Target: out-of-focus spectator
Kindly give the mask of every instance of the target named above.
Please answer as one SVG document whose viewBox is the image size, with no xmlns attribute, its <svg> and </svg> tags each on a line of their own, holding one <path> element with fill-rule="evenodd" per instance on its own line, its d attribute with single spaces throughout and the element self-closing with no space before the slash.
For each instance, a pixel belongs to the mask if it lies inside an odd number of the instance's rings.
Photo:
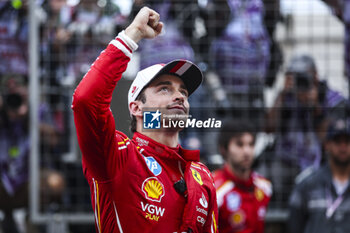
<svg viewBox="0 0 350 233">
<path fill-rule="evenodd" d="M 234 122 L 230 120 L 224 124 L 219 135 L 218 142 L 221 153 L 225 160 L 225 166 L 221 169 L 214 172 L 214 180 L 217 191 L 217 197 L 219 212 L 219 231 L 224 233 L 229 232 L 248 232 L 263 233 L 266 212 L 269 201 L 272 194 L 272 187 L 270 182 L 266 179 L 252 170 L 252 166 L 254 157 L 255 132 L 250 122 L 238 121 Z"/>
<path fill-rule="evenodd" d="M 277 23 L 283 21 L 283 17 L 280 10 L 280 0 L 263 0 L 265 8 L 264 23 L 266 27 L 269 37 L 271 41 L 270 50 L 270 61 L 265 79 L 265 84 L 271 87 L 274 83 L 276 79 L 278 73 L 283 63 L 283 53 L 278 41 L 277 40 L 275 34 Z"/>
<path fill-rule="evenodd" d="M 294 179 L 297 174 L 303 170 L 311 166 L 318 168 L 322 159 L 322 147 L 321 143 L 325 135 L 328 118 L 345 117 L 346 112 L 347 100 L 337 92 L 330 89 L 325 81 L 320 81 L 315 63 L 312 57 L 305 55 L 301 55 L 293 57 L 287 67 L 285 78 L 284 88 L 277 97 L 273 107 L 269 111 L 267 117 L 267 131 L 276 133 L 275 146 L 273 158 L 270 158 L 271 164 L 271 168 L 267 170 L 274 185 L 276 198 L 284 202 L 289 194 L 288 188 L 294 183 Z"/>
<path fill-rule="evenodd" d="M 350 232 L 350 223 L 349 219 L 350 209 L 350 194 L 349 190 L 350 168 L 350 122 L 343 119 L 336 119 L 331 122 L 325 144 L 326 152 L 328 156 L 328 162 L 323 167 L 304 178 L 296 185 L 290 198 L 289 233 L 296 233 L 306 232 L 310 233 L 322 233 L 337 232 L 341 233 Z"/>
<path fill-rule="evenodd" d="M 73 33 L 67 29 L 72 20 L 73 8 L 68 6 L 66 0 L 47 0 L 42 5 L 42 22 L 40 26 L 41 32 L 40 43 L 41 57 L 40 61 L 41 63 L 43 84 L 51 88 L 52 92 L 48 96 L 50 104 L 55 107 L 62 101 L 62 97 L 57 90 L 68 75 L 67 69 L 70 62 L 70 57 L 73 52 Z"/>
<path fill-rule="evenodd" d="M 88 70 L 91 64 L 101 51 L 108 43 L 111 37 L 116 34 L 116 28 L 120 23 L 120 12 L 118 7 L 111 1 L 106 1 L 101 5 L 103 1 L 85 0 L 86 1 L 81 1 L 74 7 L 73 16 L 73 20 L 68 27 L 68 30 L 74 34 L 74 54 L 70 54 L 70 65 L 68 68 L 68 75 L 78 82 Z"/>
<path fill-rule="evenodd" d="M 17 5 L 11 3 L 15 1 L 1 1 L 0 4 L 0 70 L 0 77 L 4 74 L 8 74 L 27 75 L 28 69 L 27 51 L 28 39 L 28 28 L 27 5 L 27 1 L 20 1 L 21 4 Z"/>
<path fill-rule="evenodd" d="M 259 113 L 264 105 L 263 92 L 265 78 L 270 61 L 270 39 L 264 24 L 264 5 L 262 0 L 217 0 L 213 3 L 220 5 L 215 13 L 220 22 L 227 20 L 223 17 L 227 15 L 228 8 L 230 10 L 229 21 L 223 31 L 219 31 L 218 37 L 212 43 L 210 53 L 211 66 L 219 75 L 222 85 L 226 91 L 230 102 L 233 108 L 237 110 L 234 115 L 244 118 L 250 117 L 252 122 L 256 123 L 257 126 L 261 126 L 262 117 L 259 117 Z M 254 109 L 258 109 L 255 113 L 249 111 Z"/>
<path fill-rule="evenodd" d="M 110 36 L 115 34 L 116 27 L 123 23 L 123 18 L 120 14 L 119 8 L 111 1 L 98 1 L 92 0 L 78 1 L 76 5 L 68 4 L 67 0 L 46 0 L 42 5 L 44 12 L 41 40 L 42 60 L 45 70 L 44 74 L 46 79 L 52 79 L 51 84 L 54 86 L 67 86 L 75 84 L 76 79 L 80 80 L 94 59 L 105 45 L 109 42 Z"/>
<path fill-rule="evenodd" d="M 345 28 L 345 58 L 345 69 L 346 75 L 348 79 L 348 83 L 349 97 L 350 95 L 350 0 L 340 0 L 336 1 L 328 0 L 322 0 L 331 7 L 334 13 L 339 19 L 343 21 Z"/>
<path fill-rule="evenodd" d="M 0 174 L 1 178 L 0 183 L 0 208 L 4 213 L 5 217 L 2 224 L 4 233 L 16 233 L 18 230 L 12 217 L 12 211 L 17 208 L 27 207 L 28 203 L 28 166 L 30 149 L 29 126 L 29 118 L 28 91 L 25 84 L 23 83 L 25 79 L 23 78 L 10 78 L 1 81 L 4 88 L 1 96 L 0 115 Z M 44 113 L 38 114 L 43 117 L 40 121 L 40 132 L 43 138 L 48 139 L 43 141 L 50 144 L 50 146 L 55 146 L 58 139 L 53 126 L 48 123 L 47 119 L 44 118 Z M 57 190 L 56 185 L 51 183 L 45 191 L 52 190 Z M 50 171 L 43 179 L 50 179 L 52 173 Z M 61 187 L 64 186 L 62 175 L 61 177 Z M 59 189 L 56 193 L 60 193 L 63 189 Z"/>
<path fill-rule="evenodd" d="M 41 26 L 41 36 L 40 40 L 41 50 L 42 85 L 49 105 L 52 111 L 60 133 L 64 136 L 60 146 L 61 153 L 72 151 L 72 130 L 69 126 L 71 120 L 70 113 L 66 107 L 69 103 L 71 98 L 69 94 L 73 91 L 75 82 L 79 81 L 89 68 L 91 64 L 102 49 L 109 41 L 112 34 L 115 35 L 116 21 L 120 22 L 119 13 L 119 8 L 110 1 L 103 1 L 87 0 L 74 2 L 65 0 L 45 0 L 42 5 L 44 15 Z M 107 34 L 108 40 L 106 38 Z"/>
<path fill-rule="evenodd" d="M 0 208 L 4 213 L 5 217 L 3 223 L 3 232 L 17 232 L 12 215 L 12 209 L 22 207 L 27 205 L 27 197 L 28 193 L 27 189 L 28 175 L 28 159 L 30 144 L 28 136 L 28 106 L 25 89 L 19 87 L 14 79 L 10 79 L 6 84 L 4 83 L 8 90 L 6 94 L 1 95 L 2 103 L 0 107 L 0 171 L 1 176 L 0 189 Z"/>
<path fill-rule="evenodd" d="M 345 63 L 348 80 L 348 85 L 349 95 L 350 97 L 350 1 L 348 0 L 344 0 L 343 13 L 343 17 L 345 24 L 346 29 L 345 48 Z"/>
</svg>

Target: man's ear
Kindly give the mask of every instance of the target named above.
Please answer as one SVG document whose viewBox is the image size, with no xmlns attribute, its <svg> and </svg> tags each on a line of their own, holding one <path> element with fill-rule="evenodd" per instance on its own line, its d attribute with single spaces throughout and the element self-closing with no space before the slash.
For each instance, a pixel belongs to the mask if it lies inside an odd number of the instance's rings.
<svg viewBox="0 0 350 233">
<path fill-rule="evenodd" d="M 332 142 L 330 140 L 326 140 L 324 143 L 324 148 L 325 152 L 329 153 L 330 147 Z"/>
<path fill-rule="evenodd" d="M 142 110 L 141 101 L 140 101 L 136 100 L 138 101 L 133 101 L 129 104 L 129 108 L 130 114 L 136 117 L 138 117 L 136 116 L 142 117 Z"/>
</svg>

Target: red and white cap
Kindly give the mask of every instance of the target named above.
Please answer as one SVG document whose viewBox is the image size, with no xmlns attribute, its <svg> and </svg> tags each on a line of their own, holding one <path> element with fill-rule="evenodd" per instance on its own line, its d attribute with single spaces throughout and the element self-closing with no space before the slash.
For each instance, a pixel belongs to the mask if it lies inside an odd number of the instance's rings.
<svg viewBox="0 0 350 233">
<path fill-rule="evenodd" d="M 128 106 L 133 101 L 135 101 L 138 96 L 145 87 L 154 79 L 160 75 L 165 74 L 169 74 L 177 76 L 182 79 L 187 89 L 189 95 L 191 95 L 199 86 L 203 80 L 203 76 L 200 70 L 195 64 L 190 61 L 186 60 L 175 60 L 165 64 L 159 64 L 153 65 L 138 72 L 133 82 L 130 87 L 128 94 Z"/>
</svg>

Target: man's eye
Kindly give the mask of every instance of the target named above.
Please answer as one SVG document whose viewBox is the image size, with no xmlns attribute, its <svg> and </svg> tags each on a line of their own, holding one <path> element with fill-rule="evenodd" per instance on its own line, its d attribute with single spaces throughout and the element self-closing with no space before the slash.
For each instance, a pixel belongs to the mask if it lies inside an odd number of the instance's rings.
<svg viewBox="0 0 350 233">
<path fill-rule="evenodd" d="M 168 87 L 162 87 L 161 86 L 160 91 L 168 91 Z"/>
<path fill-rule="evenodd" d="M 188 97 L 188 92 L 184 90 L 180 92 L 185 96 Z"/>
</svg>

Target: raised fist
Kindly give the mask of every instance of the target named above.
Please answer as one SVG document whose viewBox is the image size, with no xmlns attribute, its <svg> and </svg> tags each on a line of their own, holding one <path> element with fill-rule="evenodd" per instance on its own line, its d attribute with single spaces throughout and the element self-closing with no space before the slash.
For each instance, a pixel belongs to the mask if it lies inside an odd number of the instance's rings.
<svg viewBox="0 0 350 233">
<path fill-rule="evenodd" d="M 131 24 L 126 28 L 125 33 L 128 36 L 132 39 L 137 43 L 139 41 L 144 38 L 154 38 L 160 34 L 163 27 L 163 23 L 159 21 L 160 19 L 160 15 L 155 11 L 147 7 L 143 7 L 138 13 Z"/>
</svg>

